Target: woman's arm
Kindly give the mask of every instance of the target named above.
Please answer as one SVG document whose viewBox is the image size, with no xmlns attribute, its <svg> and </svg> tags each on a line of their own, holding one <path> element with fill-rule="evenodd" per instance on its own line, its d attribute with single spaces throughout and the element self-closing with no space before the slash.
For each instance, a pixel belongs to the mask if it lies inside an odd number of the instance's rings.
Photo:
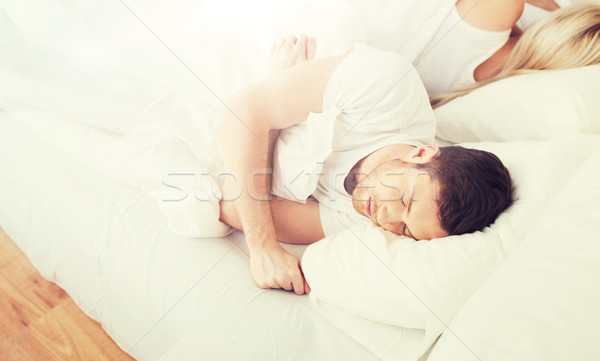
<svg viewBox="0 0 600 361">
<path fill-rule="evenodd" d="M 515 24 L 523 12 L 525 0 L 488 0 L 484 1 L 478 0 L 459 0 L 456 4 L 457 11 L 463 20 L 470 25 L 483 30 L 494 31 L 500 31 L 512 29 Z"/>
<path fill-rule="evenodd" d="M 305 120 L 310 112 L 321 112 L 323 98 L 330 76 L 344 56 L 337 56 L 307 61 L 280 72 L 237 93 L 227 101 L 221 112 L 222 133 L 224 148 L 225 169 L 235 171 L 238 179 L 227 178 L 224 185 L 223 193 L 226 198 L 236 193 L 235 205 L 250 250 L 251 272 L 256 284 L 263 288 L 281 288 L 294 291 L 298 294 L 304 293 L 303 279 L 297 259 L 282 248 L 278 243 L 269 199 L 270 189 L 270 174 L 264 171 L 271 168 L 269 158 L 272 152 L 273 142 L 268 140 L 271 130 L 283 129 Z"/>
<path fill-rule="evenodd" d="M 525 0 L 459 0 L 456 4 L 456 8 L 461 18 L 468 24 L 479 29 L 490 31 L 500 31 L 511 30 L 511 36 L 516 36 L 520 35 L 521 31 L 516 24 L 523 11 Z M 489 79 L 497 73 L 506 61 L 518 37 L 510 37 L 508 41 L 489 58 L 477 66 L 473 74 L 476 81 L 483 81 Z"/>
<path fill-rule="evenodd" d="M 553 11 L 559 9 L 560 7 L 555 1 L 551 0 L 526 0 L 524 1 L 528 3 L 539 8 L 549 11 Z"/>
</svg>

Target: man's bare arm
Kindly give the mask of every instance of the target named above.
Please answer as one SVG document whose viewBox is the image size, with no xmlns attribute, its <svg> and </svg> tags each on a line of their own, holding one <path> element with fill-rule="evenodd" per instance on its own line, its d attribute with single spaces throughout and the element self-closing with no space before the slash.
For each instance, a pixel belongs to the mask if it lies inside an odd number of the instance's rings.
<svg viewBox="0 0 600 361">
<path fill-rule="evenodd" d="M 278 240 L 286 243 L 299 244 L 310 244 L 318 241 L 325 237 L 323 232 L 320 218 L 319 205 L 317 201 L 313 199 L 308 199 L 306 204 L 299 203 L 274 196 L 270 203 L 274 223 Z M 222 221 L 239 230 L 243 229 L 233 202 L 221 202 L 221 221 Z"/>
<path fill-rule="evenodd" d="M 270 174 L 264 174 L 264 170 L 272 168 L 269 159 L 272 149 L 269 135 L 272 129 L 283 129 L 305 120 L 310 112 L 321 112 L 323 98 L 330 76 L 344 56 L 337 56 L 308 61 L 280 72 L 239 92 L 227 101 L 221 112 L 222 133 L 224 148 L 225 169 L 237 172 L 237 185 L 230 177 L 226 180 L 223 191 L 226 197 L 241 187 L 241 193 L 235 202 L 241 226 L 246 234 L 246 238 L 250 252 L 252 277 L 259 286 L 265 288 L 281 288 L 294 291 L 298 294 L 304 293 L 303 280 L 297 259 L 282 248 L 278 242 L 270 202 L 265 201 L 270 193 Z M 255 176 L 251 175 L 262 171 L 263 175 Z"/>
</svg>

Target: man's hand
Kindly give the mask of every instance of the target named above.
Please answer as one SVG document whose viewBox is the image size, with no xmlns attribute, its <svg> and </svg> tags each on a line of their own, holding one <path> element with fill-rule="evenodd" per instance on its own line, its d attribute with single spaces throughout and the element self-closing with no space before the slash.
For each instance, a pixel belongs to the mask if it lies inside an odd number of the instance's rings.
<svg viewBox="0 0 600 361">
<path fill-rule="evenodd" d="M 281 288 L 289 291 L 293 290 L 296 294 L 300 295 L 304 294 L 305 290 L 304 286 L 305 282 L 300 268 L 299 261 L 291 254 L 278 244 L 277 244 L 258 249 L 250 249 L 251 271 L 254 280 L 259 287 L 264 288 Z"/>
<path fill-rule="evenodd" d="M 297 39 L 294 35 L 284 38 L 274 45 L 271 51 L 269 59 L 269 73 L 274 74 L 292 66 L 315 58 L 316 45 L 316 41 L 314 37 L 309 38 L 307 35 L 300 35 Z"/>
</svg>

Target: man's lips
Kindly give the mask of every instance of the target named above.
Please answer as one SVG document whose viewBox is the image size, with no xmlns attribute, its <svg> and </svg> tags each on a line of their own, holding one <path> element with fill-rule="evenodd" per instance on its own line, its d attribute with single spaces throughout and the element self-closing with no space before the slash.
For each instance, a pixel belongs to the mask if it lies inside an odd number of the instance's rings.
<svg viewBox="0 0 600 361">
<path fill-rule="evenodd" d="M 367 200 L 365 208 L 367 213 L 369 217 L 372 217 L 371 210 L 371 198 L 370 196 L 368 200 Z"/>
</svg>

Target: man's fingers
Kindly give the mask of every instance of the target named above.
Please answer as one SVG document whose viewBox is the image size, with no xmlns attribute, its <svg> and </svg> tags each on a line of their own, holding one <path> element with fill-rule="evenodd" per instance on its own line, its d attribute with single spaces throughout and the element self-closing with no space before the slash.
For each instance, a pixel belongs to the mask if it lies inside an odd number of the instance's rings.
<svg viewBox="0 0 600 361">
<path fill-rule="evenodd" d="M 311 290 L 310 286 L 308 284 L 304 278 L 304 290 L 306 294 L 310 294 Z"/>
<path fill-rule="evenodd" d="M 292 45 L 296 44 L 297 40 L 296 36 L 292 35 L 291 35 L 286 38 L 286 45 L 289 46 L 294 46 Z"/>
<path fill-rule="evenodd" d="M 305 290 L 304 285 L 304 280 L 298 259 L 280 247 L 276 247 L 272 249 L 266 250 L 266 254 L 251 255 L 251 270 L 252 276 L 256 284 L 261 288 L 279 288 L 288 291 L 293 291 L 299 295 L 304 294 Z"/>
<path fill-rule="evenodd" d="M 276 288 L 281 288 L 287 291 L 292 291 L 293 289 L 292 283 L 287 281 L 282 281 L 284 282 L 280 282 L 279 287 L 273 287 Z"/>
<path fill-rule="evenodd" d="M 294 292 L 298 295 L 300 295 L 304 294 L 304 279 L 301 274 L 299 271 L 296 276 L 295 275 L 292 281 L 293 287 Z"/>
<path fill-rule="evenodd" d="M 302 35 L 299 36 L 296 43 L 296 46 L 300 46 L 304 47 L 306 46 L 308 41 L 308 37 L 307 36 L 302 34 Z"/>
<path fill-rule="evenodd" d="M 309 293 L 310 295 L 311 289 L 307 282 L 305 277 L 300 263 L 299 262 L 299 266 L 302 278 L 304 288 L 304 292 L 308 295 Z"/>
<path fill-rule="evenodd" d="M 315 58 L 316 48 L 316 40 L 314 37 L 310 37 L 312 38 L 308 39 L 306 52 L 306 56 L 307 60 L 310 60 Z"/>
<path fill-rule="evenodd" d="M 298 37 L 298 39 L 296 45 L 298 53 L 298 57 L 299 55 L 303 61 L 305 60 L 309 60 L 310 53 L 308 45 L 310 41 L 309 37 L 303 34 Z M 313 56 L 314 59 L 314 53 L 312 56 Z"/>
</svg>

